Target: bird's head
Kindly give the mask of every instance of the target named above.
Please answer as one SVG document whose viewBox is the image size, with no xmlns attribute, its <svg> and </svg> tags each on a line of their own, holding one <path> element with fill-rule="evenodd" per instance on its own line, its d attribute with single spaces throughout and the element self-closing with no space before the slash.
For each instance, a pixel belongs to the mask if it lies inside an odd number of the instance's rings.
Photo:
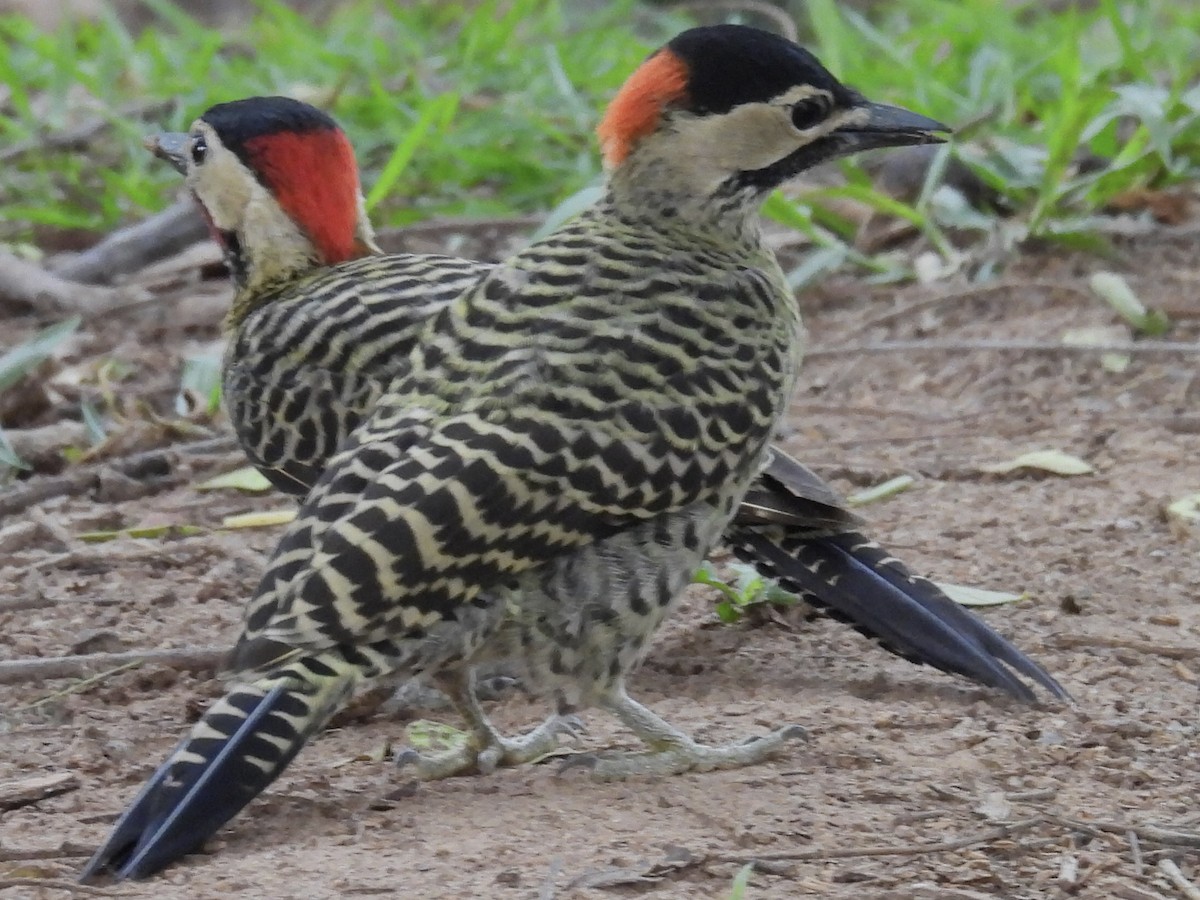
<svg viewBox="0 0 1200 900">
<path fill-rule="evenodd" d="M 222 248 L 239 289 L 257 290 L 316 266 L 330 265 L 378 252 L 363 201 L 353 149 L 344 132 L 327 114 L 305 103 L 282 97 L 254 97 L 213 106 L 196 119 L 187 133 L 161 133 L 146 137 L 145 146 L 182 173 L 214 236 Z"/>
<path fill-rule="evenodd" d="M 761 196 L 798 173 L 821 162 L 863 150 L 941 141 L 936 133 L 950 130 L 941 123 L 900 108 L 870 102 L 856 91 L 841 84 L 809 51 L 778 35 L 743 25 L 717 25 L 686 30 L 649 57 L 629 78 L 615 96 L 597 130 L 613 183 L 623 182 L 638 196 L 657 188 L 694 195 L 701 202 L 714 195 Z"/>
</svg>

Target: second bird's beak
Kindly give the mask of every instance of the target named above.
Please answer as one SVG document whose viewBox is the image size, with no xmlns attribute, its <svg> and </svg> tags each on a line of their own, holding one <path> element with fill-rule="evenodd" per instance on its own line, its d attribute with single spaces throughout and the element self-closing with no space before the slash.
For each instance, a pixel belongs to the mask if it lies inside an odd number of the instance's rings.
<svg viewBox="0 0 1200 900">
<path fill-rule="evenodd" d="M 187 146 L 191 136 L 186 133 L 159 133 L 146 136 L 143 140 L 143 146 L 157 157 L 166 161 L 182 174 L 187 174 Z"/>
<path fill-rule="evenodd" d="M 854 152 L 875 148 L 900 146 L 929 143 L 942 143 L 946 140 L 937 134 L 952 132 L 949 127 L 935 120 L 899 107 L 868 102 L 859 107 L 867 113 L 866 118 L 855 124 L 848 124 L 836 129 L 830 136 L 838 139 L 845 148 L 845 152 Z"/>
</svg>

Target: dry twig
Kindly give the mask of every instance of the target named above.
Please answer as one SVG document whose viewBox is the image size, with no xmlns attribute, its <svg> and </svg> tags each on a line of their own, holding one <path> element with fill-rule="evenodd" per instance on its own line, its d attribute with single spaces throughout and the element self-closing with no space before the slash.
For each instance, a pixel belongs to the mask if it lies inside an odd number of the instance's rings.
<svg viewBox="0 0 1200 900">
<path fill-rule="evenodd" d="M 1167 878 L 1176 889 L 1188 900 L 1200 900 L 1200 888 L 1185 877 L 1177 865 L 1171 859 L 1163 859 L 1158 862 L 1157 867 Z"/>
<path fill-rule="evenodd" d="M 52 268 L 57 276 L 77 282 L 92 284 L 110 284 L 120 276 L 137 271 L 152 263 L 178 253 L 208 236 L 208 231 L 193 202 L 185 198 L 159 213 L 133 225 L 116 231 L 94 246 Z"/>
<path fill-rule="evenodd" d="M 768 861 L 785 860 L 801 861 L 812 860 L 829 860 L 868 857 L 899 856 L 913 856 L 931 853 L 949 852 L 999 840 L 1030 830 L 1047 821 L 1043 815 L 1009 823 L 988 831 L 956 839 L 924 844 L 831 848 L 811 848 L 803 850 L 744 855 L 745 854 L 723 855 L 718 857 L 722 862 L 746 863 L 758 860 Z"/>
<path fill-rule="evenodd" d="M 1200 832 L 1174 830 L 1151 824 L 1141 825 L 1100 821 L 1080 821 L 1061 816 L 1053 816 L 1052 821 L 1071 829 L 1091 834 L 1105 834 L 1126 835 L 1133 833 L 1143 842 L 1169 846 L 1174 846 L 1200 849 Z"/>
<path fill-rule="evenodd" d="M 1200 648 L 1162 644 L 1152 641 L 1101 635 L 1073 634 L 1060 634 L 1053 637 L 1053 642 L 1061 648 L 1097 648 L 1125 650 L 1177 660 L 1191 660 L 1200 659 Z"/>
<path fill-rule="evenodd" d="M 236 448 L 236 439 L 229 435 L 183 444 L 172 445 L 76 469 L 60 476 L 33 479 L 7 491 L 0 498 L 0 519 L 19 513 L 34 505 L 58 496 L 83 494 L 99 488 L 105 472 L 114 470 L 131 479 L 146 480 L 165 477 L 171 474 L 180 455 L 224 452 Z"/>
<path fill-rule="evenodd" d="M 90 857 L 95 851 L 95 846 L 87 846 L 64 840 L 57 848 L 45 848 L 29 849 L 13 848 L 0 846 L 0 863 L 9 862 L 21 862 L 35 860 Z"/>
<path fill-rule="evenodd" d="M 34 680 L 60 678 L 85 678 L 112 669 L 151 663 L 185 671 L 206 672 L 217 670 L 227 653 L 227 648 L 203 647 L 199 648 L 102 653 L 26 659 L 0 662 L 0 685 Z"/>
<path fill-rule="evenodd" d="M 35 468 L 60 459 L 62 449 L 66 447 L 86 445 L 89 438 L 88 428 L 83 422 L 67 419 L 63 419 L 46 425 L 30 428 L 10 429 L 6 431 L 6 435 L 13 450 L 17 456 Z"/>
<path fill-rule="evenodd" d="M 1140 844 L 1140 840 L 1136 831 L 1130 829 L 1126 831 L 1126 838 L 1129 844 L 1135 873 L 1138 877 L 1142 877 L 1144 873 L 1144 861 Z"/>
<path fill-rule="evenodd" d="M 89 896 L 115 896 L 115 892 L 111 890 L 82 884 L 76 882 L 57 879 L 51 879 L 19 877 L 0 878 L 0 892 L 9 888 L 22 887 L 58 890 L 73 894 Z"/>
<path fill-rule="evenodd" d="M 0 783 L 0 810 L 11 810 L 26 806 L 66 793 L 76 790 L 81 786 L 79 780 L 73 773 L 59 773 L 47 775 L 41 775 L 8 782 Z"/>
<path fill-rule="evenodd" d="M 1078 295 L 1090 302 L 1094 302 L 1094 295 L 1084 286 L 1067 281 L 1028 279 L 1006 279 L 986 283 L 960 286 L 922 299 L 899 309 L 892 310 L 872 318 L 842 335 L 843 339 L 858 337 L 874 329 L 914 315 L 945 303 L 972 300 L 996 293 L 1024 292 L 1050 294 L 1057 291 L 1064 291 Z"/>
<path fill-rule="evenodd" d="M 0 302 L 33 309 L 36 313 L 59 315 L 77 313 L 93 316 L 106 312 L 119 305 L 148 297 L 146 292 L 138 288 L 112 288 L 83 284 L 65 279 L 8 252 L 0 251 Z"/>
</svg>

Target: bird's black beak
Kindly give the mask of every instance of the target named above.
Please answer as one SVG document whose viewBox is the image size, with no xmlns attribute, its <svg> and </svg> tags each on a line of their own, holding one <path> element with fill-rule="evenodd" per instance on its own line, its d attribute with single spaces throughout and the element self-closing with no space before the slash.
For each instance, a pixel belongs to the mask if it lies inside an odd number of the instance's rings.
<svg viewBox="0 0 1200 900">
<path fill-rule="evenodd" d="M 951 129 L 940 122 L 902 108 L 877 103 L 865 102 L 857 108 L 867 114 L 858 123 L 843 125 L 827 136 L 837 144 L 837 155 L 843 155 L 869 149 L 931 143 L 942 143 L 946 140 L 937 133 L 949 133 Z"/>
<path fill-rule="evenodd" d="M 942 143 L 945 139 L 938 133 L 948 133 L 952 129 L 937 121 L 902 108 L 874 103 L 858 97 L 851 108 L 856 115 L 849 121 L 808 144 L 802 146 L 774 164 L 758 170 L 739 173 L 740 184 L 764 191 L 771 190 L 801 172 L 819 164 L 865 150 L 929 143 Z"/>
<path fill-rule="evenodd" d="M 182 174 L 187 175 L 187 147 L 191 137 L 188 133 L 160 133 L 146 136 L 143 140 L 144 147 L 157 157 L 166 161 Z"/>
</svg>

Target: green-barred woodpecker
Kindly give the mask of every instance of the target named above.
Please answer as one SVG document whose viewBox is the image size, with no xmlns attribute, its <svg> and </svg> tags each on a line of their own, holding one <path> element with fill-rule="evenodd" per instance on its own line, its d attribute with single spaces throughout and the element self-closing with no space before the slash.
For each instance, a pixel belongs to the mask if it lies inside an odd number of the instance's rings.
<svg viewBox="0 0 1200 900">
<path fill-rule="evenodd" d="M 794 386 L 803 335 L 795 302 L 757 228 L 757 206 L 772 188 L 816 163 L 863 149 L 928 142 L 945 127 L 912 112 L 871 103 L 841 84 L 801 47 L 754 28 L 718 26 L 685 31 L 648 59 L 618 92 L 599 129 L 609 170 L 605 197 L 579 217 L 495 268 L 443 257 L 382 256 L 374 245 L 349 141 L 326 115 L 292 100 L 260 98 L 212 107 L 186 135 L 159 135 L 153 147 L 180 167 L 224 251 L 237 286 L 224 376 L 232 419 L 255 462 L 304 499 L 252 599 L 230 663 L 238 681 L 204 716 L 135 799 L 83 873 L 145 878 L 198 847 L 274 779 L 359 683 L 391 672 L 436 679 L 468 719 L 473 740 L 444 758 L 421 761 L 429 775 L 527 761 L 555 745 L 562 720 L 553 718 L 521 738 L 503 738 L 488 724 L 473 694 L 474 667 L 499 661 L 565 716 L 593 705 L 610 710 L 648 745 L 646 753 L 597 755 L 590 763 L 599 778 L 756 764 L 801 732 L 794 725 L 727 747 L 700 745 L 627 696 L 625 679 L 705 555 L 722 539 L 899 652 L 1023 696 L 1032 694 L 1001 660 L 1062 695 L 1057 682 L 983 625 L 866 542 L 822 482 L 768 443 Z M 869 595 L 843 600 L 857 581 L 905 613 L 864 612 Z M 848 587 L 828 578 L 830 559 L 854 574 Z"/>
</svg>

